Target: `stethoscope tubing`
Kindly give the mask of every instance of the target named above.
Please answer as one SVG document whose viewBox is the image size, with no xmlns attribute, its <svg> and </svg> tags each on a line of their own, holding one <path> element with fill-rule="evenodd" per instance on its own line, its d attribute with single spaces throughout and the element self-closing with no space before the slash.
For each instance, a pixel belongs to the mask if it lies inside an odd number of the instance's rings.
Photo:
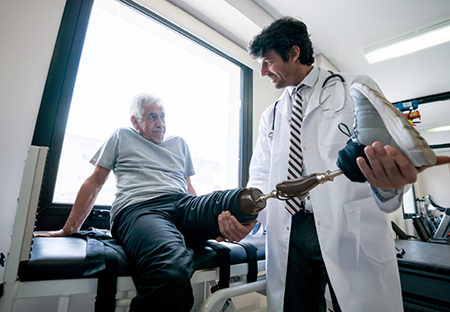
<svg viewBox="0 0 450 312">
<path fill-rule="evenodd" d="M 328 110 L 329 109 L 323 110 L 322 105 L 329 97 L 328 95 L 323 102 L 322 100 L 321 102 L 321 96 L 324 89 L 329 81 L 334 78 L 339 78 L 342 83 L 344 87 L 344 91 L 346 92 L 345 83 L 345 79 L 339 74 L 334 74 L 334 73 L 330 71 L 331 75 L 326 78 L 323 83 L 321 87 L 321 91 L 319 97 L 319 107 L 324 111 Z M 272 141 L 274 136 L 275 122 L 277 106 L 279 101 L 276 101 L 274 105 L 273 112 L 272 125 L 271 130 L 268 134 L 268 138 Z M 335 112 L 337 112 L 341 111 L 345 106 L 346 98 L 344 98 L 344 102 L 342 107 Z"/>
</svg>

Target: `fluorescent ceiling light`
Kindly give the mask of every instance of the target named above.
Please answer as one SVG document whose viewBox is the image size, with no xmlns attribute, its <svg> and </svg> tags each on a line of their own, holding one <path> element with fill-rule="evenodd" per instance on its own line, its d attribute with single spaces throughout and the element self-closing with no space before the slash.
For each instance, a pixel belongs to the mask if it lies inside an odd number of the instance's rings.
<svg viewBox="0 0 450 312">
<path fill-rule="evenodd" d="M 426 132 L 435 132 L 450 131 L 450 126 L 442 126 L 444 127 L 439 127 L 426 130 Z"/>
<path fill-rule="evenodd" d="M 371 64 L 417 51 L 449 41 L 450 41 L 450 20 L 421 30 L 377 46 L 364 50 L 364 54 L 369 63 Z"/>
</svg>

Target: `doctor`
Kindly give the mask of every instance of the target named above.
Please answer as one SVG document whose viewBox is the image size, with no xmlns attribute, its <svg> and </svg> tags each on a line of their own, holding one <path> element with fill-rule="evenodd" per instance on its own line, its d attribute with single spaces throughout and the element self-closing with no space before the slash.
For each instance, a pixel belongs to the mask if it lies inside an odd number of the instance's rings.
<svg viewBox="0 0 450 312">
<path fill-rule="evenodd" d="M 329 284 L 334 307 L 333 311 L 358 312 L 403 311 L 402 298 L 392 230 L 388 213 L 395 211 L 400 206 L 405 185 L 416 181 L 417 173 L 425 168 L 415 168 L 410 161 L 395 149 L 378 142 L 364 149 L 374 171 L 370 169 L 361 157 L 357 161 L 369 183 L 354 183 L 342 176 L 336 178 L 334 182 L 324 184 L 312 190 L 302 205 L 301 211 L 294 215 L 285 210 L 286 202 L 278 200 L 269 200 L 267 209 L 260 213 L 259 220 L 266 224 L 267 236 L 267 294 L 269 311 L 326 311 L 324 296 L 325 286 Z M 349 95 L 349 87 L 355 82 L 360 82 L 381 92 L 377 84 L 367 76 L 342 74 L 345 82 L 337 80 L 320 96 L 323 82 L 332 74 L 317 66 L 312 66 L 314 61 L 312 45 L 305 24 L 292 18 L 283 18 L 274 22 L 253 38 L 248 47 L 249 54 L 260 62 L 261 76 L 267 76 L 276 88 L 286 88 L 280 98 L 263 113 L 260 123 L 259 135 L 251 162 L 249 186 L 258 188 L 267 193 L 275 189 L 276 184 L 287 179 L 288 172 L 291 114 L 297 86 L 302 85 L 301 96 L 303 103 L 303 122 L 301 126 L 301 146 L 303 154 L 303 175 L 336 169 L 337 152 L 345 147 L 348 138 L 338 128 L 339 123 L 344 123 L 351 129 L 353 121 L 353 101 Z"/>
</svg>

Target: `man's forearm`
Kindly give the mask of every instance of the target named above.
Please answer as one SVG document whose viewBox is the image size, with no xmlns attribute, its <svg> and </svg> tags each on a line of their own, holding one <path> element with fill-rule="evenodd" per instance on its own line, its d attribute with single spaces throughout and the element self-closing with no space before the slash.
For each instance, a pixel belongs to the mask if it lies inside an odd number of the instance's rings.
<svg viewBox="0 0 450 312">
<path fill-rule="evenodd" d="M 101 189 L 101 186 L 97 186 L 92 183 L 86 180 L 81 187 L 78 193 L 72 209 L 70 214 L 63 228 L 63 230 L 68 236 L 80 230 L 82 225 L 91 211 L 93 207 L 98 194 Z"/>
</svg>

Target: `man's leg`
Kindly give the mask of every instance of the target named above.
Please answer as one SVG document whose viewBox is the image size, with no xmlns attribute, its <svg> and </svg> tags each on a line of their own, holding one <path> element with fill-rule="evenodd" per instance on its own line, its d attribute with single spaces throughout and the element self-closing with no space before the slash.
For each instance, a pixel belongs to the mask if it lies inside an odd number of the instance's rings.
<svg viewBox="0 0 450 312">
<path fill-rule="evenodd" d="M 329 281 L 326 269 L 322 257 L 314 222 L 314 215 L 301 212 L 292 217 L 292 222 L 287 271 L 284 307 L 285 312 L 301 311 L 308 312 L 322 312 L 326 311 L 326 303 L 324 295 L 326 286 Z M 334 293 L 330 287 L 335 307 L 335 312 L 340 311 L 335 298 Z"/>
<path fill-rule="evenodd" d="M 247 224 L 256 219 L 257 215 L 247 215 L 240 211 L 238 201 L 240 193 L 246 189 L 242 188 L 232 189 L 233 190 L 218 191 L 202 196 L 178 196 L 178 200 L 175 202 L 177 207 L 177 218 L 176 225 L 186 238 L 193 240 L 202 241 L 215 238 L 221 235 L 218 225 L 218 215 L 224 211 L 228 211 L 237 218 L 237 220 L 243 224 Z"/>
<path fill-rule="evenodd" d="M 143 311 L 171 311 L 175 312 L 190 311 L 193 304 L 193 298 L 190 280 L 194 271 L 193 267 L 192 254 L 186 247 L 183 237 L 174 225 L 171 215 L 174 211 L 173 204 L 156 199 L 151 201 L 150 207 L 144 207 L 144 203 L 127 208 L 127 211 L 119 216 L 119 220 L 114 223 L 113 234 L 123 246 L 130 261 L 133 274 L 133 279 L 139 295 L 132 300 L 130 312 Z"/>
</svg>

